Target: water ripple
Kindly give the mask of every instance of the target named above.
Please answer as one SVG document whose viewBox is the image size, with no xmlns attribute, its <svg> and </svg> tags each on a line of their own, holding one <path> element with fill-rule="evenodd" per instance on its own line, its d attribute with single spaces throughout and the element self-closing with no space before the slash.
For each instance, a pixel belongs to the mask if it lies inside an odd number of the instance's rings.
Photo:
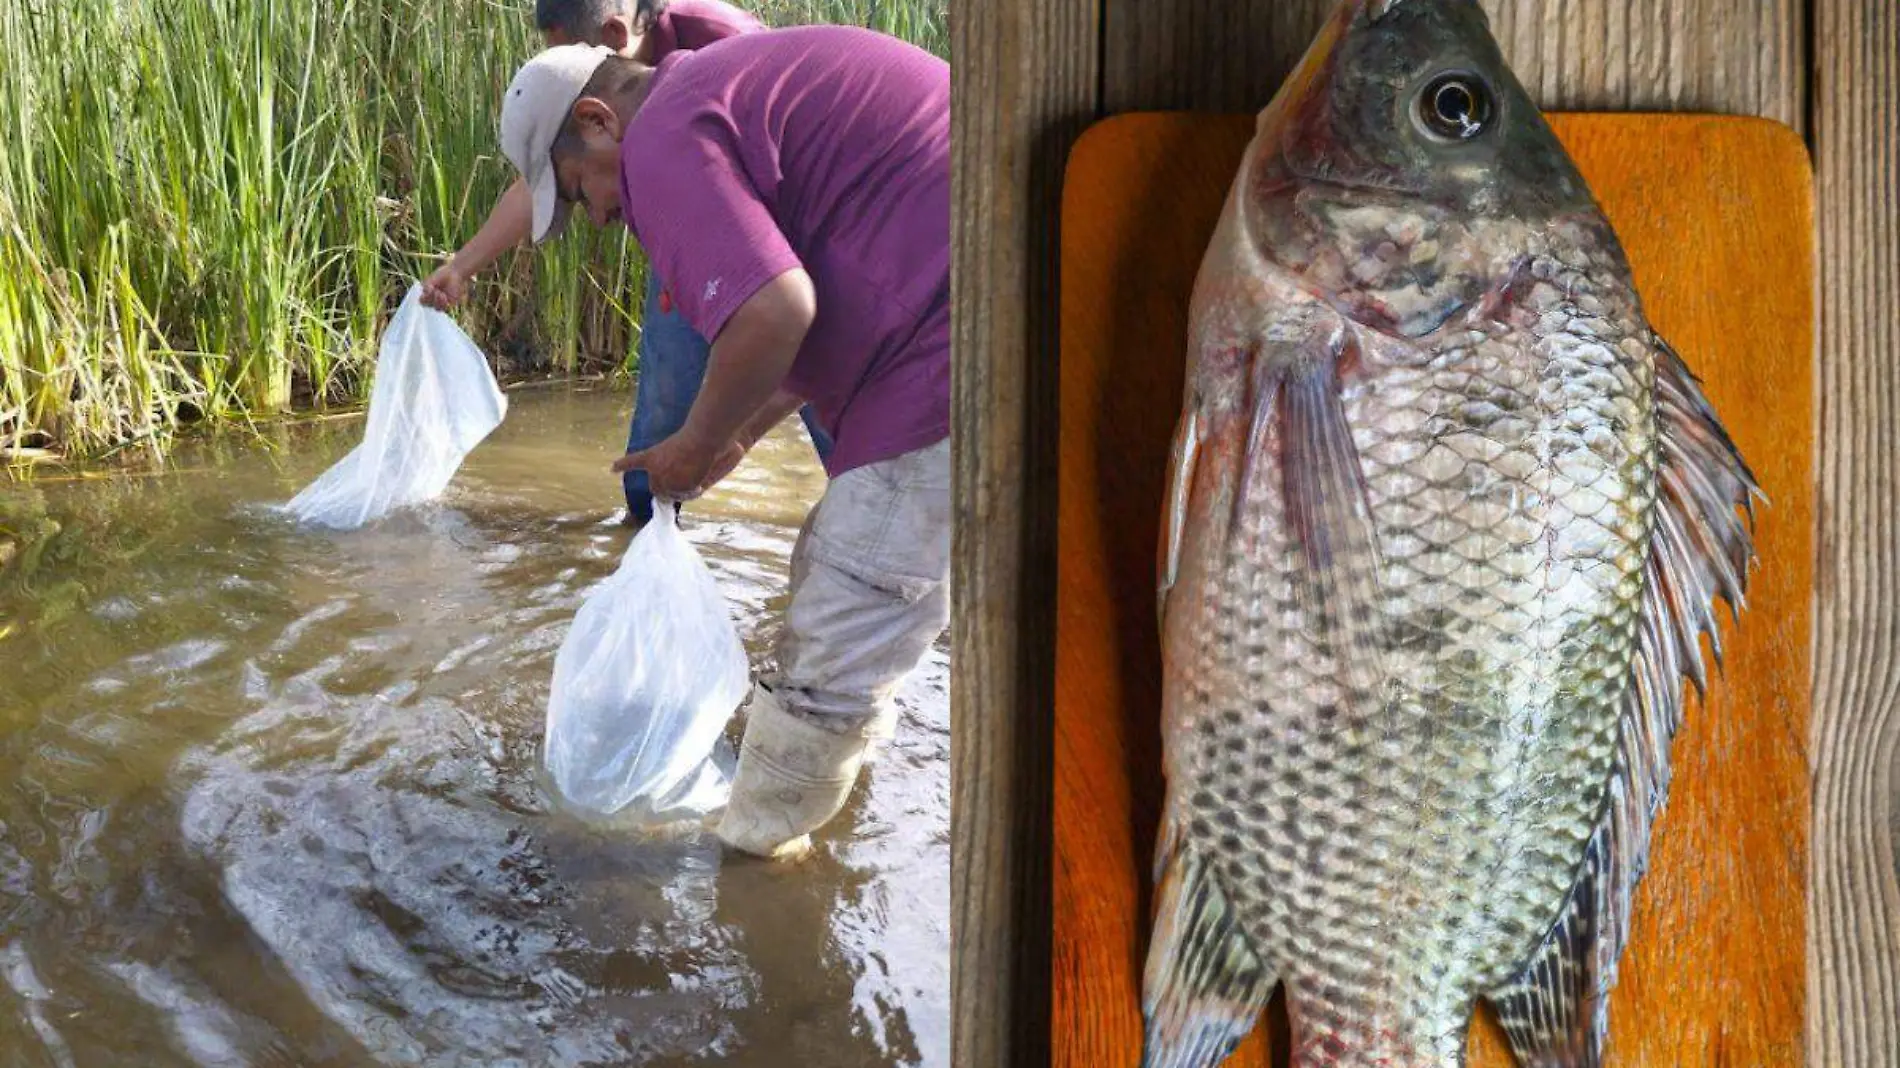
<svg viewBox="0 0 1900 1068">
<path fill-rule="evenodd" d="M 822 1065 L 849 1068 L 948 1065 L 948 663 L 940 650 L 903 689 L 898 734 L 807 862 L 787 867 L 728 857 L 701 828 L 646 835 L 565 813 L 540 782 L 539 746 L 554 655 L 585 593 L 616 568 L 630 536 L 612 514 L 617 485 L 605 467 L 623 439 L 625 398 L 605 393 L 519 397 L 507 425 L 473 455 L 445 502 L 351 534 L 297 531 L 271 508 L 351 446 L 350 433 L 322 430 L 276 456 L 228 449 L 200 475 L 88 480 L 46 495 L 47 509 L 84 536 L 70 572 L 0 596 L 0 616 L 17 625 L 0 646 L 0 750 L 10 771 L 0 808 L 0 1048 L 50 1066 L 361 1066 Z M 736 478 L 686 509 L 683 527 L 717 576 L 756 663 L 768 661 L 798 522 L 823 480 L 798 434 L 769 437 Z"/>
</svg>

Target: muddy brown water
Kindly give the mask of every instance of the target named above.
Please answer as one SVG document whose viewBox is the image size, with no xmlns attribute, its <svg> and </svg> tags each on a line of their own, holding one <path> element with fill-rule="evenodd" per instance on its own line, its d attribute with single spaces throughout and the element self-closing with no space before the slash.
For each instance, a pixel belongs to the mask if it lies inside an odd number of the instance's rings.
<svg viewBox="0 0 1900 1068">
<path fill-rule="evenodd" d="M 605 388 L 519 391 L 504 426 L 470 457 L 441 504 L 352 534 L 302 531 L 271 511 L 357 441 L 361 422 L 272 430 L 266 444 L 232 436 L 183 448 L 167 473 L 0 485 L 0 517 L 30 530 L 0 600 L 0 1068 L 225 1066 L 948 1065 L 948 656 L 944 640 L 902 690 L 900 733 L 804 864 L 781 867 L 728 856 L 706 832 L 652 838 L 566 813 L 541 780 L 538 750 L 554 653 L 588 588 L 611 573 L 627 543 L 617 480 L 605 468 L 625 438 L 627 391 Z M 685 526 L 730 600 L 756 666 L 770 659 L 796 527 L 824 482 L 804 435 L 789 422 L 711 496 L 688 507 Z"/>
</svg>

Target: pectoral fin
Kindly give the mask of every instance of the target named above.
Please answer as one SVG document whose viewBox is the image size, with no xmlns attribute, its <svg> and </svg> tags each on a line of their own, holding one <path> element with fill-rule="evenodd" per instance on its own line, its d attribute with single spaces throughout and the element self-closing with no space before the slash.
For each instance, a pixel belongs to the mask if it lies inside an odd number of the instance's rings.
<svg viewBox="0 0 1900 1068">
<path fill-rule="evenodd" d="M 1367 486 L 1344 400 L 1346 368 L 1355 355 L 1351 332 L 1335 311 L 1316 304 L 1282 316 L 1273 336 L 1248 341 L 1243 352 L 1223 352 L 1223 367 L 1199 387 L 1217 391 L 1213 399 L 1203 398 L 1192 383 L 1170 454 L 1156 583 L 1164 631 L 1169 597 L 1181 570 L 1189 514 L 1224 516 L 1228 553 L 1258 553 L 1261 515 L 1269 516 L 1284 530 L 1298 557 L 1296 596 L 1315 636 L 1326 642 L 1347 682 L 1363 689 L 1381 677 L 1380 566 Z M 1262 499 L 1277 496 L 1277 508 L 1261 508 Z"/>
<path fill-rule="evenodd" d="M 1381 569 L 1366 480 L 1347 416 L 1342 369 L 1352 352 L 1346 330 L 1339 324 L 1319 324 L 1301 341 L 1266 346 L 1256 355 L 1253 373 L 1252 420 L 1239 487 L 1235 495 L 1236 520 L 1252 509 L 1270 464 L 1277 473 L 1284 525 L 1302 561 L 1297 588 L 1302 613 L 1330 650 L 1344 681 L 1355 690 L 1371 689 L 1382 677 Z"/>
</svg>

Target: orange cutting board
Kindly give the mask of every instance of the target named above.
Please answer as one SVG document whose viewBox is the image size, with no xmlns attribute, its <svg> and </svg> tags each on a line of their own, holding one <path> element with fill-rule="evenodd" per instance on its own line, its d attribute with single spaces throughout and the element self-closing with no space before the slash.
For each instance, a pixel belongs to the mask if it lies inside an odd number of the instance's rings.
<svg viewBox="0 0 1900 1068">
<path fill-rule="evenodd" d="M 1813 273 L 1813 191 L 1807 149 L 1790 129 L 1762 120 L 1708 116 L 1575 114 L 1550 117 L 1622 238 L 1652 322 L 1695 371 L 1770 498 L 1757 527 L 1759 562 L 1739 627 L 1725 625 L 1726 667 L 1705 703 L 1691 696 L 1674 752 L 1676 778 L 1639 894 L 1634 934 L 1612 999 L 1611 1066 L 1797 1065 L 1803 1058 L 1810 656 Z M 1194 276 L 1253 127 L 1253 117 L 1135 113 L 1106 120 L 1085 133 L 1068 161 L 1061 229 L 1060 469 L 1054 893 L 1054 1062 L 1057 1068 L 1134 1068 L 1140 1049 L 1139 987 L 1149 928 L 1151 857 L 1162 794 L 1155 564 L 1166 455 L 1182 397 L 1186 312 Z M 1228 1064 L 1285 1064 L 1285 1013 L 1278 995 L 1266 1018 Z M 1503 1068 L 1512 1062 L 1488 1013 L 1472 1029 L 1473 1066 Z"/>
</svg>

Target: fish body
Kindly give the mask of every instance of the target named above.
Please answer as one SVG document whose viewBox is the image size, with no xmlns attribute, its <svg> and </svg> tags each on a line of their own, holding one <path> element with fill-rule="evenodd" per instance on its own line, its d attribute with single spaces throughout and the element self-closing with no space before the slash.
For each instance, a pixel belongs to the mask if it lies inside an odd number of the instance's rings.
<svg viewBox="0 0 1900 1068">
<path fill-rule="evenodd" d="M 1287 985 L 1295 1068 L 1461 1066 L 1475 1002 L 1493 1001 L 1521 1064 L 1596 1065 L 1607 1028 L 1607 997 L 1667 777 L 1683 676 L 1702 682 L 1699 634 L 1715 636 L 1713 598 L 1739 605 L 1753 549 L 1745 514 L 1756 484 L 1684 365 L 1648 325 L 1621 247 L 1581 177 L 1500 56 L 1476 0 L 1347 0 L 1261 119 L 1195 284 L 1183 411 L 1173 453 L 1160 564 L 1167 805 L 1157 859 L 1160 890 L 1145 987 L 1146 1068 L 1216 1065 L 1246 1033 L 1277 983 Z"/>
</svg>

